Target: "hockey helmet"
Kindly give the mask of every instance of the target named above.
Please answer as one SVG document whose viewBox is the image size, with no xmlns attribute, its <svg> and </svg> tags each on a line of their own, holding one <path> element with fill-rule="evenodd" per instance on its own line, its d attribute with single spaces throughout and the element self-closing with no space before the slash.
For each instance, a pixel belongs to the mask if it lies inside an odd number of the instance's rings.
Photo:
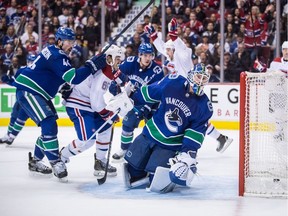
<svg viewBox="0 0 288 216">
<path fill-rule="evenodd" d="M 138 49 L 138 53 L 141 55 L 142 54 L 152 54 L 153 56 L 154 52 L 152 45 L 149 43 L 143 43 L 141 44 L 140 45 Z"/>
<path fill-rule="evenodd" d="M 106 53 L 105 51 L 106 56 L 111 56 L 112 60 L 112 63 L 108 63 L 108 62 L 106 63 L 112 66 L 114 65 L 116 57 L 120 57 L 121 59 L 122 55 L 122 50 L 121 48 L 117 46 L 112 44 L 106 51 Z M 109 46 L 109 44 L 105 46 L 102 49 L 102 51 L 106 49 L 107 46 Z"/>
<path fill-rule="evenodd" d="M 282 45 L 282 49 L 288 48 L 288 41 L 284 41 Z"/>
<path fill-rule="evenodd" d="M 33 54 L 29 54 L 27 57 L 27 65 L 31 64 L 31 62 L 32 64 L 34 60 L 35 60 L 37 56 Z"/>
<path fill-rule="evenodd" d="M 75 40 L 75 35 L 74 31 L 70 28 L 66 27 L 59 27 L 55 35 L 55 37 L 56 41 L 61 40 Z"/>
<path fill-rule="evenodd" d="M 175 46 L 172 40 L 171 39 L 167 41 L 164 46 L 165 49 L 170 49 L 168 48 L 172 49 L 175 49 Z"/>
<path fill-rule="evenodd" d="M 187 79 L 192 87 L 193 93 L 199 96 L 203 95 L 204 94 L 203 90 L 205 85 L 209 82 L 210 75 L 205 66 L 203 63 L 198 63 L 200 64 L 196 64 L 193 69 L 189 71 L 187 75 Z"/>
</svg>

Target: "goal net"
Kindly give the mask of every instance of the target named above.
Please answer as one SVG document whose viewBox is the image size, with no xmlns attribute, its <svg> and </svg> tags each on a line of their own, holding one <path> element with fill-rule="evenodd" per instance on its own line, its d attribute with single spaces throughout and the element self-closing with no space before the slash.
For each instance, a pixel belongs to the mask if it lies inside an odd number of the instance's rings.
<svg viewBox="0 0 288 216">
<path fill-rule="evenodd" d="M 288 88 L 287 75 L 279 71 L 273 71 L 265 73 L 258 73 L 242 72 L 240 82 L 240 132 L 239 136 L 240 140 L 239 159 L 239 196 L 245 195 L 267 197 L 279 197 L 288 198 L 288 156 L 287 152 L 288 146 L 287 138 L 288 110 L 288 98 L 287 94 Z"/>
</svg>

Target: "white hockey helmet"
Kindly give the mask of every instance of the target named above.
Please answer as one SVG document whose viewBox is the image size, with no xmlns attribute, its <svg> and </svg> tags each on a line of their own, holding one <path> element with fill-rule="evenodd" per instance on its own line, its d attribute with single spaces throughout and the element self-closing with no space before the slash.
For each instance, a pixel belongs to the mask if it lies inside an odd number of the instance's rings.
<svg viewBox="0 0 288 216">
<path fill-rule="evenodd" d="M 284 41 L 282 45 L 282 49 L 288 48 L 288 41 Z"/>
<path fill-rule="evenodd" d="M 120 57 L 121 59 L 122 55 L 122 49 L 119 47 L 115 45 L 111 45 L 106 52 L 105 51 L 106 56 L 111 56 L 112 60 L 111 64 L 110 62 L 109 64 L 108 62 L 106 63 L 110 65 L 113 66 L 115 62 L 115 58 L 118 57 Z M 102 52 L 106 47 L 106 46 L 110 46 L 108 45 L 107 45 L 102 48 Z"/>
<path fill-rule="evenodd" d="M 170 48 L 171 49 L 175 49 L 175 46 L 172 40 L 171 39 L 169 40 L 165 43 L 164 48 L 166 49 Z"/>
</svg>

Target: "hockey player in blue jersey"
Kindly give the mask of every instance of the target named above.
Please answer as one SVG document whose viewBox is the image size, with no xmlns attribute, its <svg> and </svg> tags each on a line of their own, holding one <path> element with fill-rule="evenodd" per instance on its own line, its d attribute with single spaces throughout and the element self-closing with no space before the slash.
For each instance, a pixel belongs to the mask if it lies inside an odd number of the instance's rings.
<svg viewBox="0 0 288 216">
<path fill-rule="evenodd" d="M 150 84 L 158 81 L 163 78 L 164 74 L 162 69 L 154 60 L 154 51 L 152 45 L 149 43 L 144 43 L 139 46 L 138 52 L 138 56 L 130 56 L 119 66 L 119 70 L 123 73 L 128 76 L 129 82 L 126 86 L 133 86 L 133 88 L 137 89 L 144 85 Z M 140 121 L 147 118 L 153 108 L 147 105 L 140 105 L 135 101 L 134 106 L 135 108 L 126 115 L 123 119 L 122 123 L 121 144 L 121 149 L 116 153 L 112 155 L 113 159 L 117 160 L 122 159 L 126 151 L 133 140 L 133 134 L 134 130 L 138 127 Z M 110 90 L 115 88 L 115 82 L 111 84 Z M 114 89 L 111 93 L 116 94 Z"/>
<path fill-rule="evenodd" d="M 17 100 L 16 101 L 13 106 L 7 132 L 4 136 L 5 137 L 0 138 L 0 144 L 5 143 L 9 145 L 11 145 L 14 141 L 14 140 L 20 132 L 24 126 L 25 123 L 28 118 L 28 117 L 24 110 L 20 105 Z M 14 76 L 7 75 L 10 73 L 6 73 L 8 74 L 0 78 L 5 83 L 9 84 L 7 85 L 11 85 L 14 81 Z M 30 54 L 27 58 L 27 65 L 31 64 L 36 58 L 36 55 Z"/>
<path fill-rule="evenodd" d="M 191 60 L 192 52 L 191 48 L 187 47 L 185 43 L 178 37 L 177 28 L 177 20 L 174 18 L 172 18 L 168 25 L 168 34 L 170 38 L 165 44 L 160 37 L 158 37 L 157 33 L 154 28 L 151 24 L 144 27 L 146 33 L 148 34 L 157 50 L 167 58 L 163 66 L 166 75 L 167 74 L 176 73 L 185 77 L 187 76 L 187 72 L 193 67 L 192 58 Z M 208 128 L 207 130 L 207 134 L 218 141 L 218 145 L 216 149 L 217 152 L 223 153 L 228 147 L 232 143 L 233 139 L 220 133 L 214 126 L 214 125 L 209 122 Z"/>
<path fill-rule="evenodd" d="M 94 167 L 94 175 L 97 177 L 104 175 L 107 162 L 106 154 L 111 141 L 112 123 L 107 123 L 107 121 L 114 115 L 114 111 L 108 110 L 104 95 L 107 91 L 112 80 L 115 80 L 120 83 L 126 81 L 126 76 L 119 71 L 116 73 L 121 62 L 122 53 L 121 48 L 113 44 L 106 52 L 107 65 L 96 74 L 88 76 L 84 81 L 79 84 L 74 86 L 72 91 L 68 98 L 65 101 L 66 111 L 74 125 L 78 138 L 73 140 L 73 141 L 61 150 L 61 160 L 67 163 L 70 161 L 70 157 L 78 155 L 91 147 L 96 143 L 96 152 L 94 155 L 95 160 Z M 117 169 L 109 164 L 108 163 L 107 174 L 109 176 L 115 176 L 117 173 Z M 133 106 L 127 95 L 125 96 L 128 101 L 124 101 L 123 97 L 117 99 L 120 100 L 117 104 L 127 103 L 131 103 L 131 109 Z M 99 129 L 105 122 L 106 126 L 97 133 L 96 136 L 92 137 L 93 133 Z M 119 117 L 116 114 L 112 119 L 112 121 L 117 121 Z M 121 107 L 121 114 L 124 115 L 123 112 L 124 107 Z"/>
<path fill-rule="evenodd" d="M 213 108 L 211 102 L 203 91 L 204 86 L 209 82 L 209 74 L 206 70 L 204 64 L 198 64 L 188 73 L 187 78 L 180 75 L 174 74 L 169 75 L 160 81 L 147 86 L 142 86 L 132 97 L 134 101 L 140 104 L 147 104 L 160 103 L 159 108 L 152 117 L 145 125 L 141 134 L 137 136 L 127 151 L 124 158 L 127 162 L 124 166 L 124 175 L 125 183 L 128 188 L 133 188 L 133 184 L 142 179 L 146 179 L 149 173 L 150 183 L 153 179 L 153 175 L 158 166 L 163 167 L 170 167 L 170 181 L 176 184 L 187 186 L 190 185 L 196 170 L 196 157 L 198 149 L 200 148 L 204 139 L 207 128 L 208 122 L 213 113 Z M 171 162 L 169 166 L 169 158 Z"/>
<path fill-rule="evenodd" d="M 67 172 L 65 164 L 60 160 L 59 153 L 59 147 L 57 135 L 58 131 L 56 120 L 58 117 L 55 109 L 51 101 L 55 96 L 60 86 L 66 82 L 73 84 L 78 84 L 88 77 L 91 73 L 93 74 L 97 72 L 97 70 L 105 66 L 105 55 L 98 57 L 95 56 L 86 61 L 85 65 L 77 70 L 72 67 L 68 55 L 71 50 L 75 40 L 75 32 L 70 28 L 60 27 L 55 34 L 56 44 L 44 48 L 32 64 L 27 67 L 19 69 L 17 73 L 19 74 L 13 84 L 17 88 L 16 93 L 17 100 L 26 113 L 37 125 L 41 127 L 41 133 L 36 142 L 34 152 L 34 157 L 29 151 L 29 161 L 28 166 L 30 171 L 46 174 L 50 174 L 53 172 L 55 176 L 61 180 L 64 180 L 68 173 Z M 42 161 L 45 155 L 47 157 L 52 167 L 52 169 L 45 165 Z"/>
</svg>

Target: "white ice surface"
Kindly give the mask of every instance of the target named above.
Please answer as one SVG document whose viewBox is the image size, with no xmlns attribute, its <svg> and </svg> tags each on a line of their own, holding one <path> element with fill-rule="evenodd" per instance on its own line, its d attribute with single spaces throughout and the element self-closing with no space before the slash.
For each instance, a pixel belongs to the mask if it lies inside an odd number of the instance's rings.
<svg viewBox="0 0 288 216">
<path fill-rule="evenodd" d="M 146 216 L 150 215 L 175 216 L 273 216 L 288 216 L 288 204 L 287 199 L 276 199 L 244 197 L 238 197 L 238 143 L 239 138 L 238 131 L 220 131 L 235 139 L 230 147 L 222 154 L 215 151 L 217 142 L 208 136 L 199 152 L 198 161 L 198 171 L 200 175 L 194 179 L 194 186 L 189 189 L 176 189 L 173 193 L 165 194 L 148 193 L 143 189 L 125 190 L 122 181 L 122 173 L 118 172 L 118 176 L 107 179 L 106 183 L 99 186 L 96 179 L 93 175 L 93 155 L 95 147 L 71 159 L 71 163 L 67 164 L 69 176 L 69 183 L 60 183 L 55 177 L 49 178 L 41 178 L 29 175 L 27 167 L 28 157 L 28 152 L 33 150 L 35 141 L 40 132 L 40 128 L 32 127 L 25 127 L 11 146 L 0 145 L 0 216 L 61 216 L 65 215 L 72 216 L 98 216 Z M 60 127 L 59 132 L 60 148 L 68 144 L 76 135 L 72 127 Z M 115 128 L 112 153 L 118 150 L 120 146 L 120 128 Z M 6 127 L 0 127 L 0 137 L 6 133 Z M 120 172 L 120 163 L 113 163 L 118 168 Z M 141 129 L 136 129 L 137 135 Z"/>
</svg>

